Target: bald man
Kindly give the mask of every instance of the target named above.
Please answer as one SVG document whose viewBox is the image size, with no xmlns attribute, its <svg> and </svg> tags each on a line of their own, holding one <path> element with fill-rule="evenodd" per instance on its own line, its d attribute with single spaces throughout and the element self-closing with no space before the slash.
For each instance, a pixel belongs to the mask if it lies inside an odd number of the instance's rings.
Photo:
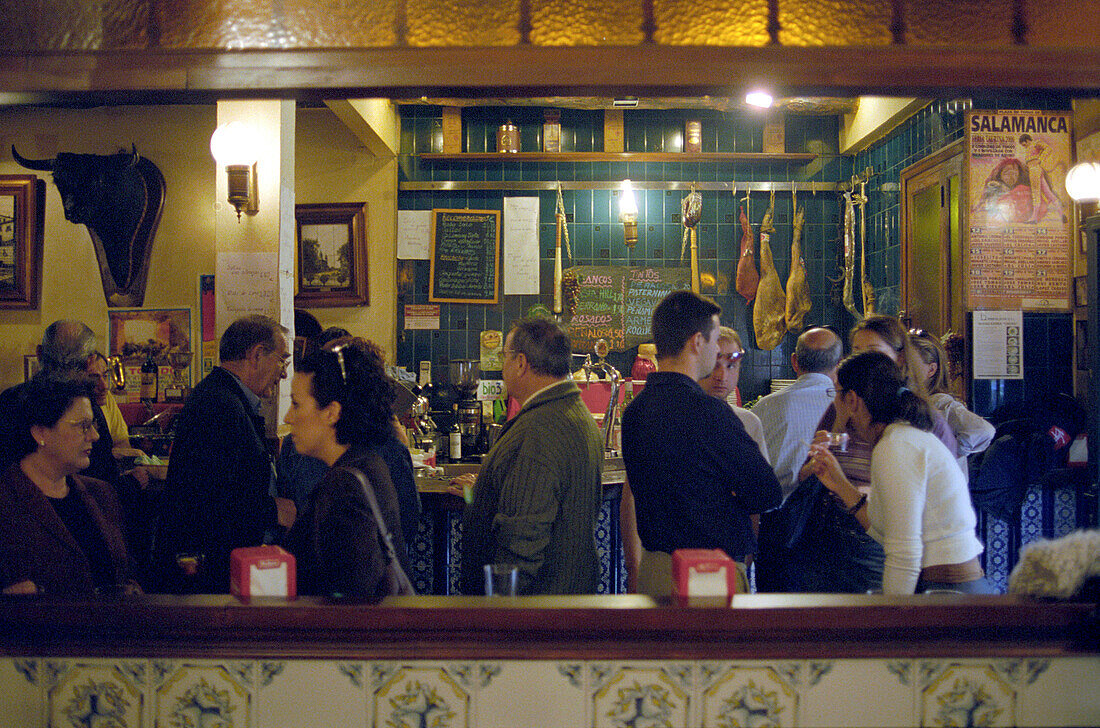
<svg viewBox="0 0 1100 728">
<path fill-rule="evenodd" d="M 822 417 L 835 395 L 835 373 L 843 351 L 842 339 L 828 328 L 814 327 L 800 334 L 790 362 L 798 377 L 789 387 L 761 398 L 751 410 L 761 421 L 772 465 L 781 487 L 784 502 L 798 485 L 797 474 L 806 458 L 810 443 Z M 785 542 L 789 534 L 787 525 L 780 520 L 787 516 L 782 508 L 761 515 L 756 564 L 757 591 L 796 591 L 797 574 L 791 569 Z"/>
</svg>

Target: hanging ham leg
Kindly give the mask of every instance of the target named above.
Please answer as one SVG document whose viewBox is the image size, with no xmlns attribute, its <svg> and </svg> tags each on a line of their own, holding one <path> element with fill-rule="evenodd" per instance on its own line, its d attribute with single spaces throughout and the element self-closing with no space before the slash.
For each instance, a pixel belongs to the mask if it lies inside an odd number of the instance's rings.
<svg viewBox="0 0 1100 728">
<path fill-rule="evenodd" d="M 791 266 L 787 283 L 785 319 L 788 330 L 794 332 L 800 332 L 803 326 L 805 317 L 811 309 L 812 305 L 806 280 L 806 272 L 801 250 L 801 234 L 804 223 L 805 211 L 804 207 L 798 209 L 796 195 L 792 192 L 792 206 L 794 210 L 793 230 L 791 248 Z"/>
<path fill-rule="evenodd" d="M 753 322 L 757 348 L 764 350 L 772 350 L 781 342 L 787 330 L 784 314 L 786 297 L 775 266 L 770 244 L 770 234 L 776 231 L 772 223 L 774 208 L 774 190 L 771 194 L 769 207 L 760 226 L 760 243 L 761 277 L 753 310 Z"/>
<path fill-rule="evenodd" d="M 750 302 L 755 298 L 760 279 L 756 268 L 753 247 L 753 236 L 751 226 L 745 211 L 742 206 L 739 218 L 742 229 L 741 252 L 736 272 L 736 291 Z"/>
<path fill-rule="evenodd" d="M 854 206 L 852 195 L 848 192 L 844 192 L 844 268 L 843 301 L 844 306 L 857 321 L 861 321 L 863 317 L 856 305 L 854 298 L 855 247 L 854 234 Z"/>
</svg>

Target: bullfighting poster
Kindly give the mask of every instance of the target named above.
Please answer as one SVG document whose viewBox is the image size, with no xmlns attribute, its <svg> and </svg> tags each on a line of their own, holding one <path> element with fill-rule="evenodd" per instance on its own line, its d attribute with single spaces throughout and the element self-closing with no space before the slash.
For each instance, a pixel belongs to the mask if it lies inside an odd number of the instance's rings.
<svg viewBox="0 0 1100 728">
<path fill-rule="evenodd" d="M 1057 311 L 1071 309 L 1073 214 L 1072 202 L 1065 190 L 1065 176 L 1072 163 L 1072 112 L 974 110 L 967 113 L 966 126 L 968 177 L 965 199 L 968 213 L 964 249 L 967 254 L 967 309 Z"/>
</svg>

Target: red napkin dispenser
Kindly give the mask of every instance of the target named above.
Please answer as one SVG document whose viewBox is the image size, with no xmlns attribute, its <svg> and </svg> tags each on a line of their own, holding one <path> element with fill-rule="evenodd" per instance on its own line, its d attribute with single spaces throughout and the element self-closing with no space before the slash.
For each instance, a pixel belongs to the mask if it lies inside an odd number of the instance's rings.
<svg viewBox="0 0 1100 728">
<path fill-rule="evenodd" d="M 230 575 L 231 592 L 236 598 L 273 597 L 296 598 L 296 562 L 294 556 L 279 546 L 264 545 L 253 547 L 237 548 L 231 552 Z"/>
<path fill-rule="evenodd" d="M 672 596 L 680 601 L 699 598 L 731 598 L 737 591 L 738 575 L 736 562 L 720 549 L 678 549 L 672 553 Z"/>
</svg>

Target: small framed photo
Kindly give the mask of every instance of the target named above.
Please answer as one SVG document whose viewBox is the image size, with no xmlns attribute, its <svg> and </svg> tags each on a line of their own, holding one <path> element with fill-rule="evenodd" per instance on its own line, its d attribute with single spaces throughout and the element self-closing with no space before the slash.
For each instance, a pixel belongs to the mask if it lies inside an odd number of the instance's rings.
<svg viewBox="0 0 1100 728">
<path fill-rule="evenodd" d="M 1073 280 L 1073 284 L 1074 302 L 1076 307 L 1084 307 L 1088 305 L 1087 284 L 1087 276 L 1076 276 Z"/>
<path fill-rule="evenodd" d="M 24 381 L 29 381 L 40 370 L 40 364 L 37 355 L 24 355 L 23 359 L 24 377 Z"/>
<path fill-rule="evenodd" d="M 367 204 L 359 202 L 324 204 L 301 204 L 295 206 L 297 229 L 296 279 L 294 303 L 299 308 L 354 306 L 368 305 L 369 301 L 368 291 L 367 236 Z"/>
</svg>

